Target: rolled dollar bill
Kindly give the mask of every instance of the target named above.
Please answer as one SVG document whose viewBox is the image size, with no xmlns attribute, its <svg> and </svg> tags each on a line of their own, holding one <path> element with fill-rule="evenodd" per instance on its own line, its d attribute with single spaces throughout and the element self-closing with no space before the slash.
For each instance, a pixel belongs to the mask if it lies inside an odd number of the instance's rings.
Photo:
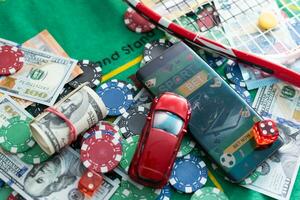
<svg viewBox="0 0 300 200">
<path fill-rule="evenodd" d="M 51 109 L 55 110 L 63 115 L 68 120 L 64 120 L 61 116 L 54 112 L 45 111 L 38 116 L 31 122 L 30 126 L 33 136 L 36 141 L 47 154 L 51 155 L 68 145 L 71 141 L 70 140 L 71 128 L 75 130 L 76 137 L 80 134 L 84 132 L 97 123 L 97 122 L 106 117 L 107 113 L 106 107 L 102 100 L 92 89 L 85 85 L 82 85 L 73 91 L 54 105 Z M 71 122 L 72 127 L 69 126 Z"/>
</svg>

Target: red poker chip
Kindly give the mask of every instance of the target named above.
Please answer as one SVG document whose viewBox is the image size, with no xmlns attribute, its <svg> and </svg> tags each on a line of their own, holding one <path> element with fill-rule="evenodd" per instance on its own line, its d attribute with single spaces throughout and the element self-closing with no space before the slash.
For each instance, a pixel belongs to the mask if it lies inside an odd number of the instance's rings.
<svg viewBox="0 0 300 200">
<path fill-rule="evenodd" d="M 19 200 L 20 199 L 20 195 L 15 191 L 10 192 L 12 193 L 7 197 L 7 200 Z"/>
<path fill-rule="evenodd" d="M 128 8 L 126 12 L 125 13 L 124 17 L 124 21 L 127 27 L 132 31 L 139 33 L 143 33 L 148 32 L 154 29 L 155 27 L 155 25 L 151 23 L 144 18 L 136 12 L 131 8 Z"/>
<path fill-rule="evenodd" d="M 18 48 L 13 46 L 5 45 L 0 47 L 0 75 L 10 75 L 15 73 L 20 70 L 23 66 L 24 62 L 24 53 Z"/>
<path fill-rule="evenodd" d="M 85 167 L 91 170 L 93 170 L 99 173 L 105 173 L 110 171 L 116 167 L 121 160 L 122 156 L 122 146 L 118 138 L 108 134 L 103 134 L 100 132 L 96 132 L 94 135 L 84 141 L 81 148 L 80 155 L 80 159 Z"/>
<path fill-rule="evenodd" d="M 217 17 L 218 15 L 218 14 L 213 7 L 208 7 L 204 9 L 198 14 L 198 18 L 197 23 L 200 29 L 200 31 L 207 31 L 207 30 L 212 28 L 217 25 L 218 21 L 219 21 Z"/>
</svg>

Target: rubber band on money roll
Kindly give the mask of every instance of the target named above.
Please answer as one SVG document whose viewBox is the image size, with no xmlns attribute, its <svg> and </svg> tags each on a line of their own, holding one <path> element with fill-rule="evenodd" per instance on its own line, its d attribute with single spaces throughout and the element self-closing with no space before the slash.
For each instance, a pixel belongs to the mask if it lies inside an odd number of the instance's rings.
<svg viewBox="0 0 300 200">
<path fill-rule="evenodd" d="M 69 143 L 71 143 L 76 140 L 77 133 L 77 129 L 76 128 L 70 120 L 61 112 L 56 109 L 56 108 L 53 107 L 49 107 L 44 110 L 51 113 L 52 113 L 56 115 L 62 119 L 63 120 L 64 120 L 67 125 L 68 126 L 70 131 L 69 132 Z"/>
</svg>

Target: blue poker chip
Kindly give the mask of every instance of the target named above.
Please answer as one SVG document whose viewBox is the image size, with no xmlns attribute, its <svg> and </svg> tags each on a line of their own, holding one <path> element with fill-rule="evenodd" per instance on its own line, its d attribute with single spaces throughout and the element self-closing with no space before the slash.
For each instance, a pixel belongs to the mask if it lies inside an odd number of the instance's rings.
<svg viewBox="0 0 300 200">
<path fill-rule="evenodd" d="M 156 200 L 170 200 L 171 198 L 172 193 L 171 188 L 169 184 L 166 185 L 161 189 L 160 193 L 157 197 Z"/>
<path fill-rule="evenodd" d="M 207 181 L 208 171 L 208 170 L 205 163 L 198 157 L 194 155 L 190 154 L 186 155 L 186 156 L 176 159 L 173 168 L 170 179 L 169 178 L 169 183 L 178 191 L 186 193 L 191 193 L 203 187 Z"/>
<path fill-rule="evenodd" d="M 122 114 L 127 111 L 134 102 L 132 91 L 123 83 L 115 79 L 100 85 L 96 92 L 102 99 L 108 111 L 108 115 L 111 116 L 117 116 Z"/>
<path fill-rule="evenodd" d="M 226 57 L 213 53 L 212 53 L 205 51 L 205 55 L 204 59 L 207 63 L 207 64 L 213 68 L 216 68 L 214 69 L 221 67 L 228 59 Z"/>
<path fill-rule="evenodd" d="M 0 188 L 1 188 L 5 186 L 5 182 L 4 181 L 0 179 Z"/>
<path fill-rule="evenodd" d="M 242 74 L 237 62 L 236 62 L 232 60 L 228 60 L 226 63 L 225 74 L 228 80 L 233 83 L 241 87 L 246 87 L 245 81 L 244 80 L 242 76 Z"/>
<path fill-rule="evenodd" d="M 251 95 L 250 95 L 249 91 L 248 91 L 245 89 L 237 85 L 231 84 L 229 85 L 244 99 L 247 103 L 251 105 L 252 103 Z"/>
</svg>

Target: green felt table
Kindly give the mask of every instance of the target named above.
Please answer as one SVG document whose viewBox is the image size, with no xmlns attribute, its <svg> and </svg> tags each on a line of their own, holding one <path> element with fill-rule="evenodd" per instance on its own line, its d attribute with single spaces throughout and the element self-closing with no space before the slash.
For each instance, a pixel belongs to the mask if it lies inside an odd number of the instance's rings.
<svg viewBox="0 0 300 200">
<path fill-rule="evenodd" d="M 146 42 L 163 37 L 163 33 L 157 30 L 147 34 L 139 34 L 129 31 L 124 24 L 123 15 L 127 7 L 125 3 L 120 0 L 54 0 L 0 0 L 0 37 L 20 43 L 21 43 L 32 37 L 41 31 L 47 29 L 61 45 L 70 56 L 76 59 L 87 59 L 95 61 L 101 61 L 104 74 L 103 80 L 105 81 L 111 78 L 116 78 L 124 80 L 128 80 L 128 76 L 135 73 L 139 66 L 139 63 L 142 57 L 143 48 Z M 230 199 L 241 199 L 246 200 L 251 199 L 260 200 L 271 199 L 271 198 L 223 180 L 223 178 L 211 171 L 207 185 L 221 187 Z M 300 199 L 300 176 L 298 176 L 290 199 Z M 183 199 L 189 199 L 191 195 L 175 193 L 171 198 L 176 200 Z"/>
</svg>

